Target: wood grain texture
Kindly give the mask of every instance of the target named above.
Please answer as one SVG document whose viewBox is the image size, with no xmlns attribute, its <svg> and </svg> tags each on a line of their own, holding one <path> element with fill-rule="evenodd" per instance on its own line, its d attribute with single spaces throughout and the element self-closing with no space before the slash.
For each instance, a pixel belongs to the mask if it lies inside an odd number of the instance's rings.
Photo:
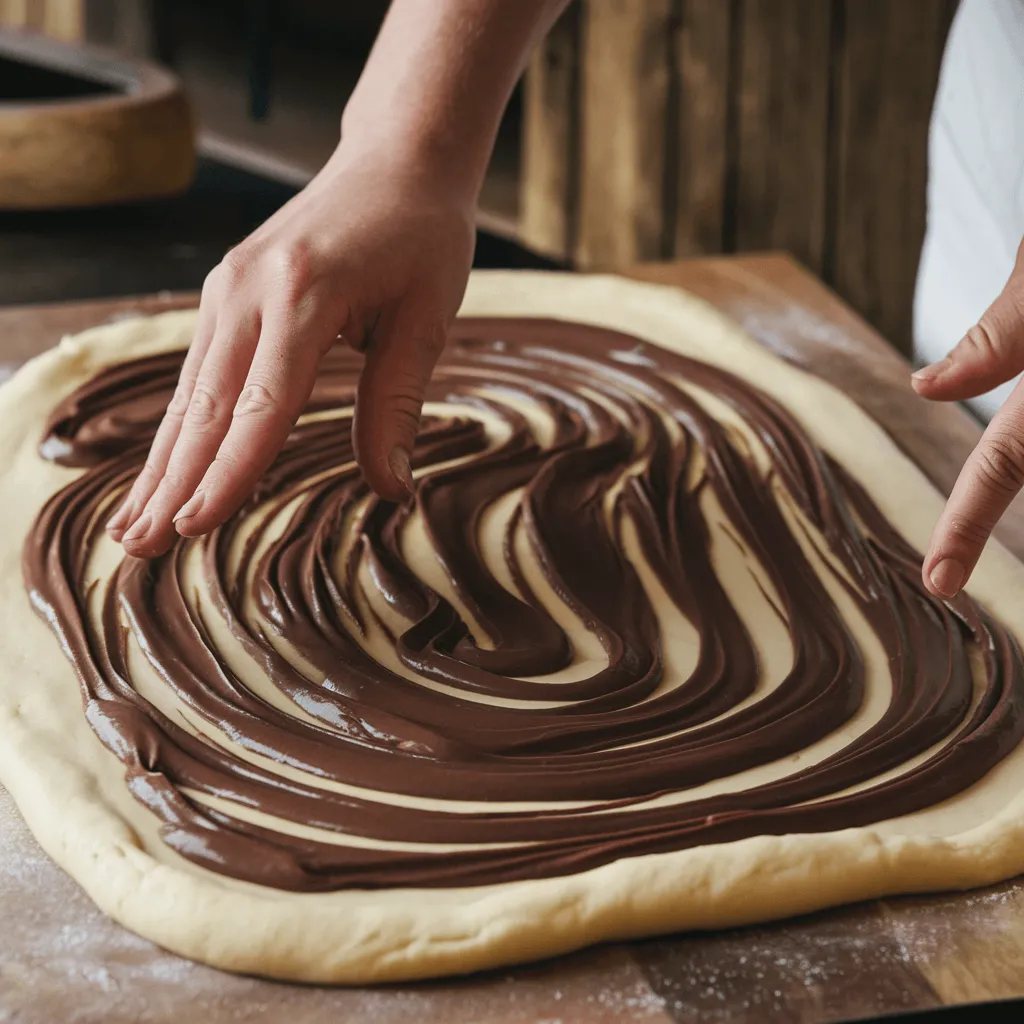
<svg viewBox="0 0 1024 1024">
<path fill-rule="evenodd" d="M 414 1024 L 435 1020 L 453 1024 L 671 1024 L 820 1024 L 857 1016 L 1024 995 L 1024 882 L 1014 881 L 975 893 L 889 899 L 771 925 L 608 946 L 535 966 L 428 984 L 345 990 L 280 985 L 224 974 L 180 960 L 125 932 L 100 914 L 74 884 L 43 856 L 22 825 L 5 793 L 0 790 L 0 917 L 7 927 L 0 949 L 0 1011 L 23 1024 L 49 1024 L 57 1020 L 179 1024 L 183 1017 L 211 1024 L 372 1020 L 381 1024 Z M 910 391 L 908 366 L 876 332 L 789 258 L 769 255 L 696 260 L 637 267 L 631 276 L 686 288 L 718 306 L 780 355 L 845 387 L 917 459 L 940 488 L 948 489 L 960 463 L 980 436 L 978 424 L 956 407 L 927 405 Z M 61 334 L 116 317 L 195 303 L 194 294 L 156 298 L 0 309 L 0 373 L 54 343 Z M 1000 528 L 1000 536 L 1020 555 L 1024 555 L 1024 509 L 1017 503 Z"/>
<path fill-rule="evenodd" d="M 744 0 L 741 6 L 737 92 L 737 159 L 734 204 L 734 237 L 727 240 L 727 247 L 739 251 L 772 248 L 786 249 L 814 271 L 821 269 L 825 244 L 828 191 L 827 172 L 831 19 L 831 5 L 820 0 Z"/>
<path fill-rule="evenodd" d="M 0 0 L 0 26 L 36 29 L 54 38 L 70 42 L 80 41 L 84 36 L 86 0 Z"/>
<path fill-rule="evenodd" d="M 913 294 L 924 224 L 928 126 L 940 60 L 957 0 L 580 0 L 583 32 L 578 61 L 580 80 L 575 110 L 568 85 L 539 58 L 528 72 L 522 193 L 526 204 L 524 239 L 552 253 L 572 252 L 580 269 L 619 268 L 634 259 L 785 248 L 818 273 L 904 352 L 909 350 Z M 578 213 L 577 244 L 571 244 Z"/>
<path fill-rule="evenodd" d="M 157 5 L 166 0 L 85 0 L 84 38 L 91 43 L 110 47 L 134 57 L 149 57 L 156 52 Z"/>
<path fill-rule="evenodd" d="M 89 206 L 173 194 L 187 188 L 196 166 L 193 127 L 188 105 L 176 76 L 154 65 L 124 58 L 91 47 L 65 46 L 48 39 L 0 29 L 0 56 L 95 80 L 118 89 L 113 93 L 40 103 L 27 102 L 0 104 L 0 209 L 41 209 Z"/>
<path fill-rule="evenodd" d="M 899 940 L 891 933 L 882 908 L 874 905 L 857 906 L 771 926 L 634 944 L 632 950 L 653 990 L 671 1006 L 674 1020 L 686 1024 L 783 1024 L 858 1019 L 907 1010 L 920 1010 L 941 1005 L 941 999 L 914 964 L 905 962 Z"/>
<path fill-rule="evenodd" d="M 42 24 L 43 31 L 54 38 L 70 42 L 83 41 L 85 32 L 86 0 L 45 0 Z"/>
<path fill-rule="evenodd" d="M 565 12 L 532 57 L 524 82 L 519 234 L 523 242 L 535 250 L 559 259 L 569 258 L 574 244 L 575 220 L 575 186 L 578 175 L 578 150 L 580 6 L 574 2 Z"/>
<path fill-rule="evenodd" d="M 903 951 L 905 959 L 913 964 L 944 1005 L 1024 996 L 1024 884 L 1018 880 L 995 888 L 956 897 L 923 897 L 884 901 L 880 906 L 890 932 Z M 959 912 L 951 913 L 951 902 L 954 898 Z"/>
<path fill-rule="evenodd" d="M 669 109 L 673 0 L 583 0 L 580 153 L 580 204 L 576 258 L 580 269 L 624 267 L 641 260 L 661 257 L 665 230 L 666 126 Z"/>
<path fill-rule="evenodd" d="M 672 70 L 677 79 L 677 131 L 668 146 L 675 148 L 675 175 L 673 256 L 680 257 L 720 251 L 724 248 L 727 187 L 729 176 L 729 86 L 731 79 L 733 4 L 724 0 L 683 0 L 675 36 L 676 55 Z"/>
<path fill-rule="evenodd" d="M 904 352 L 910 352 L 912 333 L 912 299 L 925 223 L 927 144 L 930 114 L 947 33 L 955 4 L 947 0 L 917 0 L 911 4 L 877 0 L 842 0 L 843 37 L 837 91 L 834 267 L 832 281 L 837 290 Z"/>
<path fill-rule="evenodd" d="M 21 28 L 42 29 L 42 22 L 43 8 L 40 0 L 0 0 L 0 26 Z"/>
</svg>

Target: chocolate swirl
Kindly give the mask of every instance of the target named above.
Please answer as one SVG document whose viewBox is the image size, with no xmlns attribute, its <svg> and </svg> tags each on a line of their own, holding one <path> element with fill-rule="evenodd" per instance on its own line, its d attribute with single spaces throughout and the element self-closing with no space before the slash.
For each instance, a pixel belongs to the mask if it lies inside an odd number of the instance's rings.
<svg viewBox="0 0 1024 1024">
<path fill-rule="evenodd" d="M 103 523 L 142 463 L 182 363 L 178 352 L 117 364 L 83 385 L 53 412 L 40 453 L 82 471 L 46 504 L 24 546 L 24 576 L 33 603 L 59 638 L 80 680 L 86 716 L 99 739 L 123 762 L 130 791 L 160 820 L 162 841 L 192 862 L 223 874 L 287 890 L 472 885 L 577 872 L 620 858 L 770 834 L 825 831 L 868 824 L 927 808 L 972 786 L 1018 744 L 1024 734 L 1022 655 L 1009 632 L 966 597 L 947 607 L 919 585 L 920 560 L 857 484 L 773 400 L 729 373 L 612 331 L 543 319 L 460 320 L 433 381 L 412 464 L 418 476 L 416 499 L 403 508 L 369 495 L 354 463 L 349 425 L 360 358 L 340 348 L 329 355 L 307 412 L 247 506 L 221 529 L 151 562 L 117 558 L 102 572 Z M 769 656 L 762 629 L 782 637 L 784 657 Z M 871 714 L 867 696 L 889 692 Z"/>
</svg>

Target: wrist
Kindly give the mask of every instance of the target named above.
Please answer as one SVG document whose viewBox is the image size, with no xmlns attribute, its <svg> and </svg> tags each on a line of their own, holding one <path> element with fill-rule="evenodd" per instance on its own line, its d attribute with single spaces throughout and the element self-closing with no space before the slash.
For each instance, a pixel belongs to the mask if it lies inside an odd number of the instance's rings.
<svg viewBox="0 0 1024 1024">
<path fill-rule="evenodd" d="M 430 189 L 446 200 L 470 209 L 475 209 L 482 185 L 490 150 L 486 139 L 480 144 L 445 126 L 416 115 L 413 110 L 395 116 L 376 110 L 364 111 L 355 94 L 343 115 L 341 123 L 341 139 L 331 161 L 342 164 L 364 162 L 378 166 L 382 171 Z"/>
</svg>

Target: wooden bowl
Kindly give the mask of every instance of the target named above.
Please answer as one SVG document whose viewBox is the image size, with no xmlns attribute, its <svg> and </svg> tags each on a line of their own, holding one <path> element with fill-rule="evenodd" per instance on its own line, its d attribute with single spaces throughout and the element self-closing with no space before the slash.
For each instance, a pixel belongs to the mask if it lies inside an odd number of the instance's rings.
<svg viewBox="0 0 1024 1024">
<path fill-rule="evenodd" d="M 196 167 L 193 119 L 178 78 L 154 64 L 123 57 L 95 47 L 63 44 L 28 32 L 0 29 L 0 209 L 44 209 L 92 206 L 171 195 L 187 189 Z"/>
</svg>

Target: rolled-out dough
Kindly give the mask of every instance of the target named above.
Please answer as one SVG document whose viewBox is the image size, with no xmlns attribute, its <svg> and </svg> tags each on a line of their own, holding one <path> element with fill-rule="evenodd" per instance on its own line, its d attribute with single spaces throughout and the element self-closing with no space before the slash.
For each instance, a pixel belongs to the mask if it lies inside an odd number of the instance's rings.
<svg viewBox="0 0 1024 1024">
<path fill-rule="evenodd" d="M 921 812 L 836 832 L 765 836 L 668 853 L 626 858 L 581 873 L 483 886 L 309 893 L 270 889 L 197 867 L 162 843 L 153 816 L 126 790 L 122 764 L 101 744 L 85 719 L 79 688 L 58 639 L 35 612 L 21 581 L 22 544 L 44 503 L 78 473 L 39 458 L 38 446 L 48 415 L 58 401 L 110 363 L 187 346 L 195 315 L 186 311 L 99 327 L 74 337 L 24 367 L 0 392 L 0 420 L 6 441 L 0 454 L 0 580 L 0 777 L 45 850 L 118 922 L 174 952 L 230 970 L 310 982 L 364 983 L 460 973 L 550 956 L 602 941 L 763 921 L 888 894 L 972 887 L 999 881 L 1024 870 L 1024 748 L 1018 747 L 980 782 L 953 798 Z M 471 280 L 462 313 L 474 316 L 545 316 L 609 327 L 727 369 L 776 399 L 866 491 L 907 542 L 922 551 L 942 504 L 941 496 L 878 426 L 842 393 L 775 358 L 709 306 L 679 291 L 609 278 L 517 273 L 477 273 Z M 972 579 L 969 592 L 1021 638 L 1024 621 L 1024 568 L 993 542 Z M 888 669 L 864 624 L 850 621 L 869 670 L 863 706 L 842 728 L 802 756 L 813 760 L 841 748 L 876 722 L 887 701 Z M 735 581 L 722 580 L 745 614 L 760 649 L 766 689 L 789 656 L 767 609 L 734 559 Z M 409 562 L 426 582 L 444 590 L 428 544 L 412 523 L 405 544 Z M 564 679 L 586 673 L 601 653 L 588 647 L 584 629 L 561 609 L 561 618 L 581 653 Z M 695 654 L 685 622 L 673 622 L 668 640 L 682 674 Z M 177 709 L 154 674 L 139 670 L 140 691 L 171 714 Z M 731 784 L 748 786 L 788 767 L 770 764 Z M 96 576 L 109 572 L 119 555 L 112 549 L 97 554 Z M 656 580 L 641 571 L 649 595 L 658 603 Z"/>
</svg>

